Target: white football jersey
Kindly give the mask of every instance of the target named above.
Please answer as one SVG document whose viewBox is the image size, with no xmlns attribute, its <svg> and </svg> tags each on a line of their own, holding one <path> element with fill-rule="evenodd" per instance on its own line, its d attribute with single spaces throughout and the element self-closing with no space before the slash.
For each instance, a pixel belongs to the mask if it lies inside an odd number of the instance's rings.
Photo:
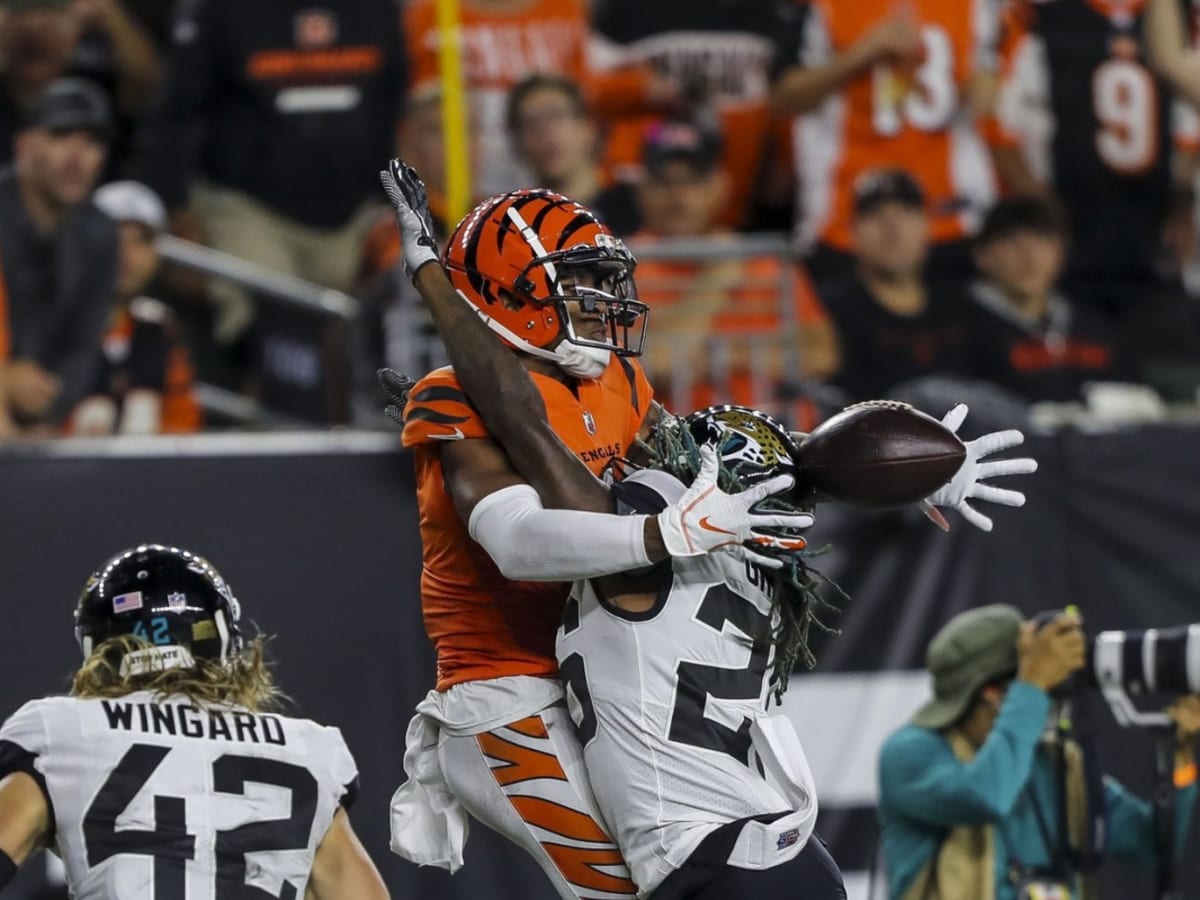
<svg viewBox="0 0 1200 900">
<path fill-rule="evenodd" d="M 54 816 L 54 845 L 65 866 L 70 894 L 79 900 L 225 900 L 275 897 L 290 900 L 304 896 L 315 853 L 339 806 L 351 802 L 357 779 L 356 766 L 339 731 L 310 721 L 228 707 L 199 708 L 180 696 L 156 701 L 151 694 L 139 691 L 118 699 L 47 698 L 27 703 L 0 728 L 0 776 L 21 769 L 42 781 Z"/>
<path fill-rule="evenodd" d="M 720 826 L 752 817 L 785 814 L 786 822 L 760 859 L 751 859 L 747 866 L 761 869 L 790 858 L 810 835 L 817 801 L 797 742 L 803 787 L 790 794 L 764 775 L 761 722 L 767 728 L 774 650 L 772 635 L 779 618 L 772 610 L 773 575 L 726 554 L 673 560 L 662 578 L 655 606 L 643 613 L 627 613 L 601 599 L 591 581 L 575 583 L 557 639 L 557 655 L 571 713 L 577 727 L 592 788 L 609 830 L 616 838 L 643 897 L 686 861 L 703 838 Z M 673 503 L 684 486 L 659 471 L 631 476 Z M 802 806 L 806 828 L 797 830 L 795 812 Z"/>
</svg>

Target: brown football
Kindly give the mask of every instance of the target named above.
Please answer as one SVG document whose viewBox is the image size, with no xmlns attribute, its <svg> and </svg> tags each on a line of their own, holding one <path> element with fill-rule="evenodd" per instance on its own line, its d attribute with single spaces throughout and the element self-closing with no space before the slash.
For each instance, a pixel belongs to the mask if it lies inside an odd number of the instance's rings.
<svg viewBox="0 0 1200 900">
<path fill-rule="evenodd" d="M 966 454 L 964 444 L 937 420 L 908 405 L 891 401 L 871 401 L 853 405 L 822 423 L 800 443 L 797 459 L 800 469 L 799 488 L 821 498 L 874 509 L 886 509 L 920 501 L 948 482 L 957 472 Z"/>
</svg>

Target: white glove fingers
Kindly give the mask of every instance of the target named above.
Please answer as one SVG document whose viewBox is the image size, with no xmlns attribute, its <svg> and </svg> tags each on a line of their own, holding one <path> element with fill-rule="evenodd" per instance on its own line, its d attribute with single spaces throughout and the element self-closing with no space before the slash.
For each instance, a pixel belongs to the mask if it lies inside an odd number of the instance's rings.
<svg viewBox="0 0 1200 900">
<path fill-rule="evenodd" d="M 719 469 L 718 457 L 715 449 L 706 445 L 699 448 L 699 452 L 701 460 L 701 466 L 697 476 L 692 486 L 693 491 L 699 485 L 709 486 L 716 483 Z"/>
<path fill-rule="evenodd" d="M 973 498 L 1012 507 L 1022 507 L 1026 501 L 1025 494 L 1018 491 L 1000 488 L 985 484 L 978 483 L 974 487 L 969 494 Z"/>
<path fill-rule="evenodd" d="M 969 450 L 978 458 L 992 454 L 1022 444 L 1025 438 L 1021 431 L 1014 429 L 990 433 L 966 444 Z"/>
<path fill-rule="evenodd" d="M 780 475 L 754 486 L 741 493 L 740 497 L 749 505 L 753 505 L 769 496 L 789 490 L 793 487 L 795 482 L 793 477 L 788 475 Z"/>
<path fill-rule="evenodd" d="M 993 528 L 993 523 L 991 519 L 976 510 L 969 504 L 964 501 L 958 506 L 958 510 L 968 522 L 981 530 L 985 532 L 991 532 Z"/>
<path fill-rule="evenodd" d="M 967 416 L 969 410 L 967 405 L 960 403 L 947 412 L 941 421 L 943 426 L 955 434 Z"/>
<path fill-rule="evenodd" d="M 738 559 L 750 562 L 758 566 L 769 569 L 776 570 L 783 568 L 785 562 L 780 558 L 760 553 L 743 545 L 734 545 L 725 550 Z"/>
<path fill-rule="evenodd" d="M 1013 458 L 986 462 L 978 464 L 977 478 L 981 480 L 994 477 L 1018 474 L 1027 474 L 1037 471 L 1038 467 L 1037 461 L 1031 458 Z"/>
<path fill-rule="evenodd" d="M 751 527 L 756 531 L 765 528 L 781 528 L 806 529 L 812 526 L 814 519 L 812 515 L 806 514 L 751 514 L 750 519 Z"/>
</svg>

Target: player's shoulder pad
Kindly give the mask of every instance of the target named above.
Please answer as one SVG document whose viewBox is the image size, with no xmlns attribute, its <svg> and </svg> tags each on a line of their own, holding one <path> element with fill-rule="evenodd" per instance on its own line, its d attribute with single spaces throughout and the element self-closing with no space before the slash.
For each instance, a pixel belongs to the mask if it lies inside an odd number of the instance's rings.
<svg viewBox="0 0 1200 900">
<path fill-rule="evenodd" d="M 639 514 L 644 515 L 656 514 L 677 503 L 686 492 L 687 487 L 675 477 L 661 470 L 653 469 L 643 469 L 635 472 L 613 485 L 612 490 L 617 503 L 618 514 L 629 515 Z"/>
<path fill-rule="evenodd" d="M 328 777 L 338 803 L 348 810 L 357 798 L 359 777 L 357 764 L 340 729 L 335 726 L 325 726 L 311 720 L 303 720 L 306 725 L 312 728 L 317 740 L 321 742 L 321 758 L 327 762 L 328 771 L 324 773 Z"/>
<path fill-rule="evenodd" d="M 58 697 L 50 697 L 27 702 L 7 719 L 0 728 L 0 744 L 14 744 L 29 754 L 40 755 L 46 752 L 49 744 L 48 727 L 48 719 L 56 708 L 76 702 L 72 698 Z"/>
<path fill-rule="evenodd" d="M 404 412 L 405 425 L 402 434 L 402 445 L 409 447 L 459 440 L 488 437 L 488 433 L 478 413 L 467 398 L 452 369 L 445 367 L 428 374 L 412 387 Z"/>
</svg>

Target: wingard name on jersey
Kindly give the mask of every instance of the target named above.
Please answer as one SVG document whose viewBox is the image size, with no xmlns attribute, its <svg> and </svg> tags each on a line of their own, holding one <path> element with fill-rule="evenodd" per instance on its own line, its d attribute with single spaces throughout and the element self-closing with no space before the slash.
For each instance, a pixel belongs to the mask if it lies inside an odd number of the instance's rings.
<svg viewBox="0 0 1200 900">
<path fill-rule="evenodd" d="M 277 716 L 251 713 L 246 711 L 211 709 L 202 710 L 191 705 L 162 704 L 103 700 L 102 705 L 109 727 L 114 730 L 229 741 L 271 744 L 285 746 L 287 742 L 282 723 Z"/>
</svg>

